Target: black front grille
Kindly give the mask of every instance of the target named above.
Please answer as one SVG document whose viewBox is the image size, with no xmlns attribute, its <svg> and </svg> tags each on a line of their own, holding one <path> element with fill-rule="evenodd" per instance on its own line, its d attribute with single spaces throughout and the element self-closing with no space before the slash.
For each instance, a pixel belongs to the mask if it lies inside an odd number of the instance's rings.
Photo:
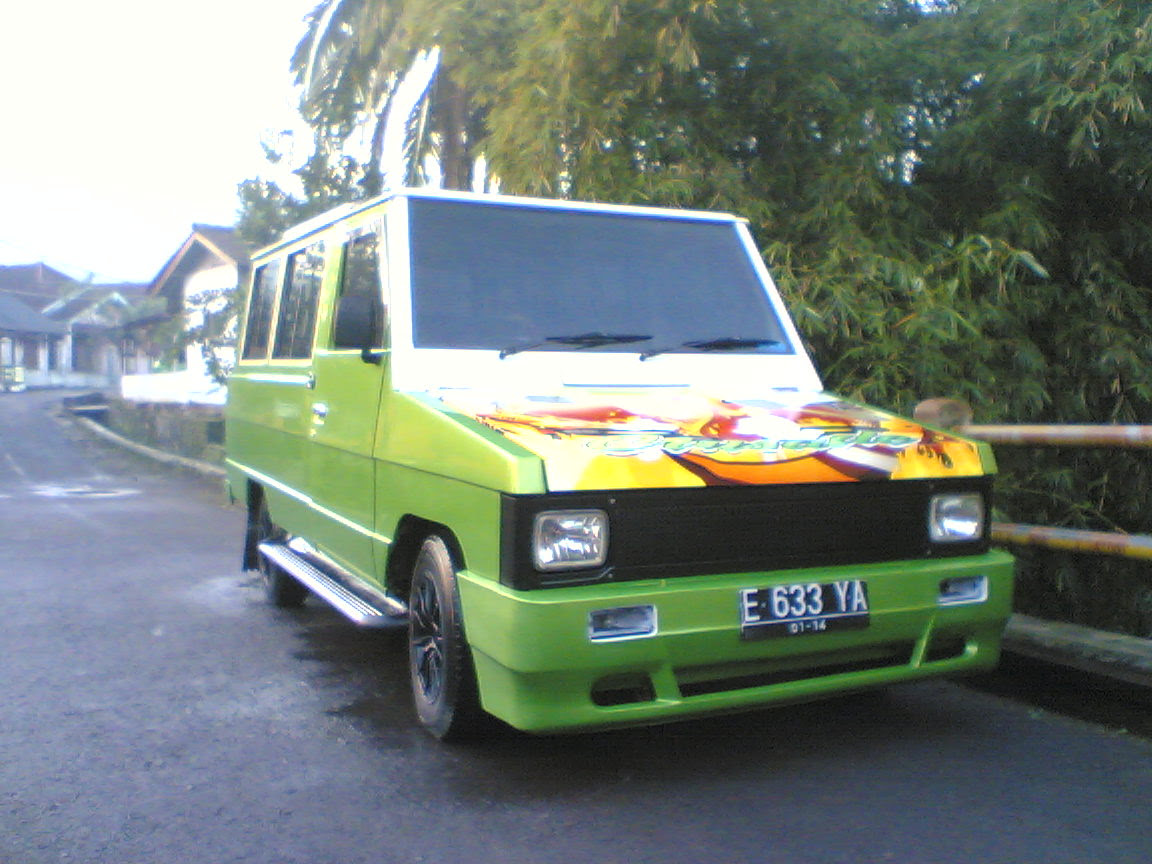
<svg viewBox="0 0 1152 864">
<path fill-rule="evenodd" d="M 932 544 L 927 536 L 928 503 L 933 493 L 963 491 L 983 493 L 988 513 L 991 477 L 953 479 L 684 489 L 630 490 L 600 493 L 567 493 L 505 497 L 503 515 L 502 582 L 520 589 L 722 573 L 827 566 L 980 553 L 988 548 L 987 537 L 976 543 Z M 604 568 L 553 573 L 536 572 L 531 559 L 531 534 L 535 514 L 544 510 L 600 508 L 609 514 L 609 554 Z"/>
</svg>

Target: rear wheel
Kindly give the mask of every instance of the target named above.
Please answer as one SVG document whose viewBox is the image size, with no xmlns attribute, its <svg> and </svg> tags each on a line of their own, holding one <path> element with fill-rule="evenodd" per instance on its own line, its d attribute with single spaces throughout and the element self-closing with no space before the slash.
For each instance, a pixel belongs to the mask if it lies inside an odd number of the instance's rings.
<svg viewBox="0 0 1152 864">
<path fill-rule="evenodd" d="M 411 682 L 415 707 L 421 723 L 436 737 L 442 740 L 459 740 L 477 732 L 482 717 L 472 665 L 464 633 L 454 566 L 448 548 L 441 537 L 433 535 L 425 540 L 414 564 L 409 605 L 409 653 Z"/>
<path fill-rule="evenodd" d="M 302 606 L 309 592 L 307 588 L 278 566 L 257 551 L 257 567 L 261 575 L 267 599 L 273 605 L 280 608 L 297 608 Z M 286 533 L 272 522 L 266 500 L 261 498 L 255 516 L 255 531 L 257 544 L 267 542 L 282 542 L 286 537 Z"/>
</svg>

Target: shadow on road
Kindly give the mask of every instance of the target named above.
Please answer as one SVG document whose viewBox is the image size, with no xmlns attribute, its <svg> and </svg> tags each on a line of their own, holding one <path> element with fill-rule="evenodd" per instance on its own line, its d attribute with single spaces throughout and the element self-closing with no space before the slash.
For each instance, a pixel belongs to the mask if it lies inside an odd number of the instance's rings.
<svg viewBox="0 0 1152 864">
<path fill-rule="evenodd" d="M 435 742 L 418 725 L 411 709 L 403 631 L 371 631 L 352 628 L 338 615 L 311 599 L 305 609 L 285 614 L 285 623 L 297 628 L 301 646 L 294 656 L 310 666 L 316 682 L 352 697 L 331 708 L 329 713 L 352 720 L 382 748 L 440 748 L 467 758 L 478 770 L 463 772 L 461 793 L 520 799 L 579 794 L 580 790 L 601 788 L 606 780 L 630 780 L 642 776 L 653 782 L 691 785 L 707 774 L 732 776 L 798 771 L 815 764 L 851 760 L 854 752 L 898 749 L 918 740 L 931 741 L 964 725 L 968 719 L 949 704 L 934 705 L 929 692 L 956 690 L 950 684 L 934 682 L 838 697 L 817 702 L 655 726 L 571 735 L 531 736 L 503 726 L 474 744 L 449 746 Z"/>
<path fill-rule="evenodd" d="M 996 672 L 967 679 L 966 683 L 974 689 L 1020 701 L 1043 710 L 1072 717 L 1152 740 L 1152 692 L 1146 689 L 1068 668 L 1032 660 L 1023 656 L 1006 654 Z"/>
</svg>

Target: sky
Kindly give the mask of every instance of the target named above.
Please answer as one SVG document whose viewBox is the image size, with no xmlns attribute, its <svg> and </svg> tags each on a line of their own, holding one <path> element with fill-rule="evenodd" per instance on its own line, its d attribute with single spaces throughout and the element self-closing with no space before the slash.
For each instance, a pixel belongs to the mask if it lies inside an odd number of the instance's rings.
<svg viewBox="0 0 1152 864">
<path fill-rule="evenodd" d="M 0 11 L 0 265 L 43 262 L 74 277 L 99 282 L 149 282 L 199 223 L 232 225 L 237 217 L 236 186 L 245 178 L 274 175 L 277 170 L 265 163 L 260 141 L 284 128 L 299 127 L 289 63 L 294 48 L 304 31 L 303 18 L 319 0 L 199 0 L 193 3 L 171 3 L 160 0 L 13 0 Z"/>
</svg>

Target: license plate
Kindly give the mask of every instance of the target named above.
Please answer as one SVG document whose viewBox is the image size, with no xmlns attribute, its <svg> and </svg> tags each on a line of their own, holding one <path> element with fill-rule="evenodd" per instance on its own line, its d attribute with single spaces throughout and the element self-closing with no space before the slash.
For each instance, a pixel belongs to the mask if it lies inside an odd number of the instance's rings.
<svg viewBox="0 0 1152 864">
<path fill-rule="evenodd" d="M 799 583 L 755 589 L 745 589 L 740 592 L 741 608 L 742 639 L 755 639 L 829 632 L 837 630 L 862 629 L 869 626 L 870 609 L 866 581 L 858 579 L 820 583 Z"/>
</svg>

